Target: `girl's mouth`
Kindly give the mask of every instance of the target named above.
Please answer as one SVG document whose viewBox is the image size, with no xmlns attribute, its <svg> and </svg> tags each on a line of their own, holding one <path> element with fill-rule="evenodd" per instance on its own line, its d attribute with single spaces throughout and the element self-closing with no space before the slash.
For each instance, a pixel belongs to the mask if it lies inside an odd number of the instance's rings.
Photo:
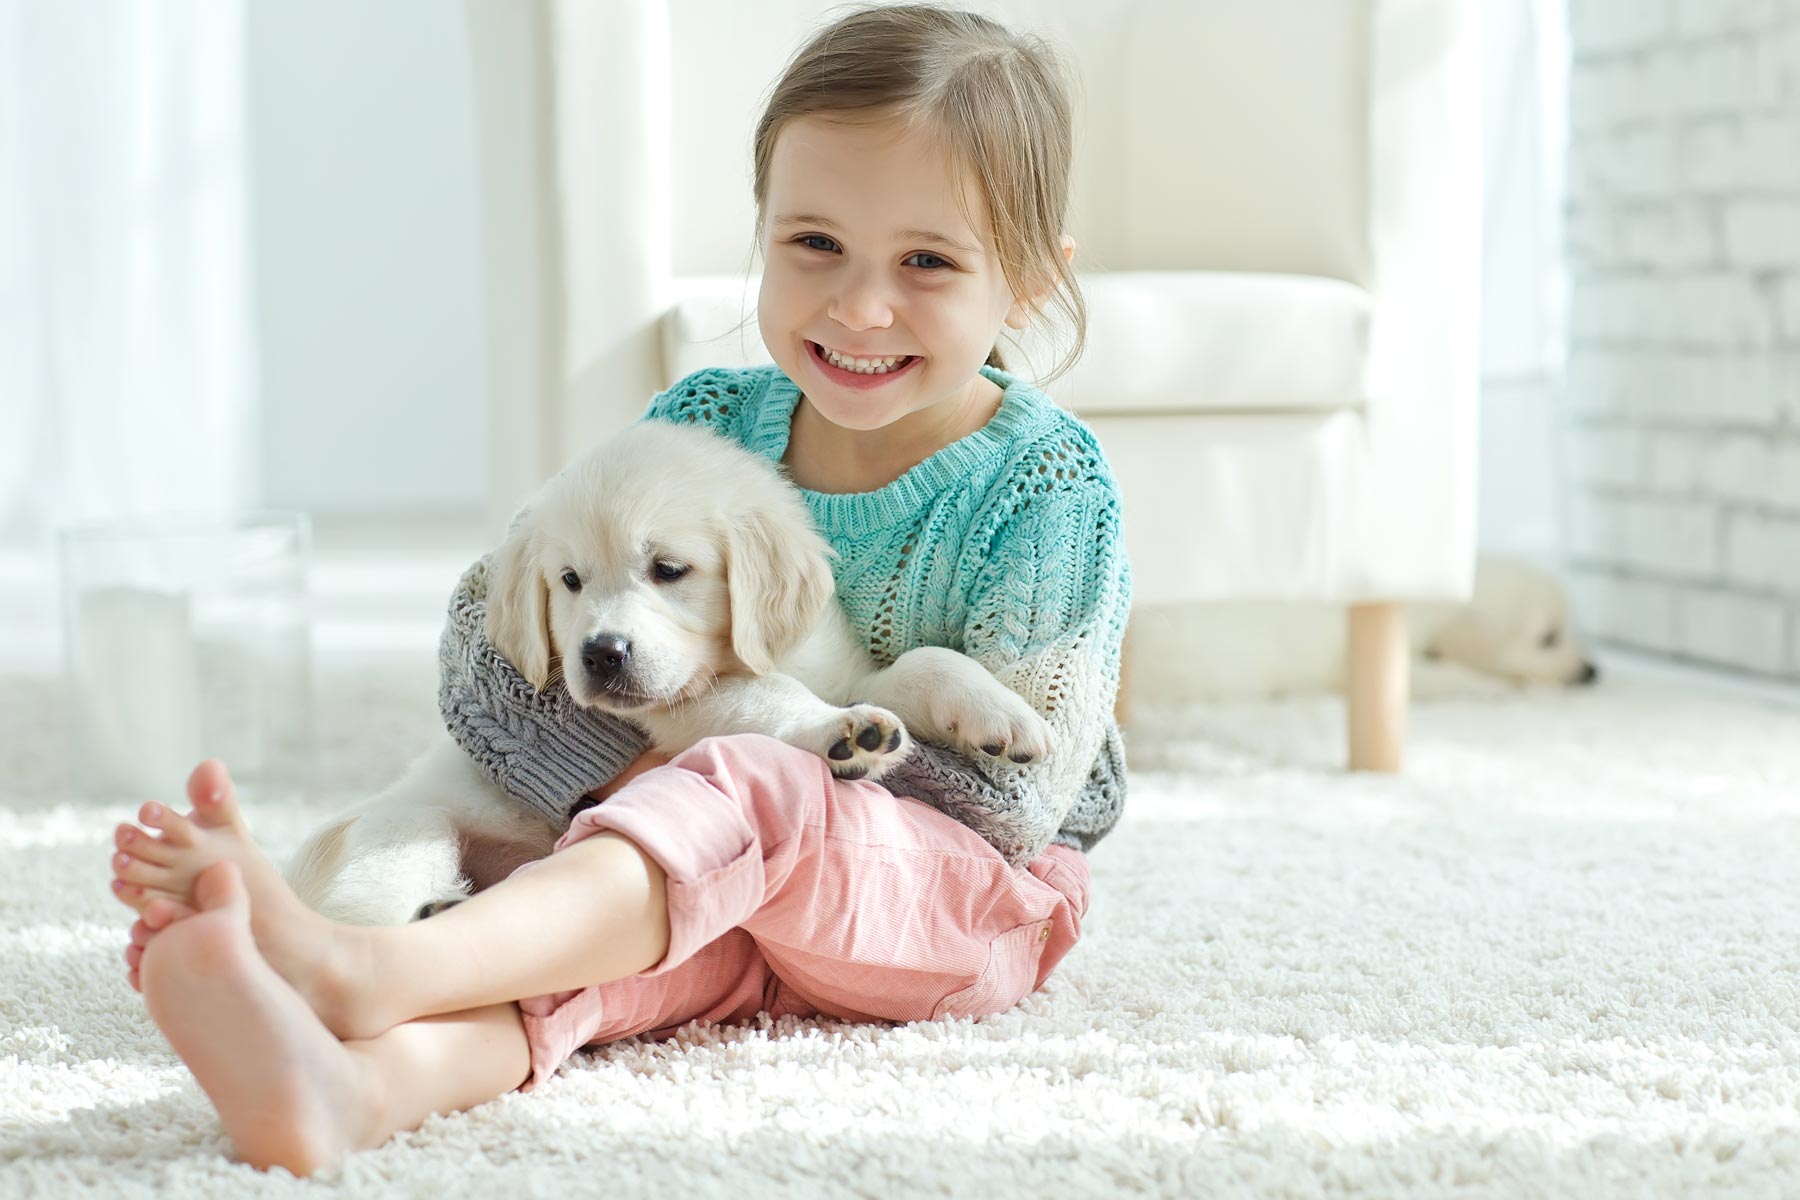
<svg viewBox="0 0 1800 1200">
<path fill-rule="evenodd" d="M 875 388 L 899 377 L 909 374 L 923 359 L 919 356 L 908 356 L 888 370 L 876 372 L 859 372 L 839 367 L 827 358 L 821 345 L 808 341 L 806 345 L 810 356 L 819 369 L 829 380 L 842 386 L 865 390 Z"/>
</svg>

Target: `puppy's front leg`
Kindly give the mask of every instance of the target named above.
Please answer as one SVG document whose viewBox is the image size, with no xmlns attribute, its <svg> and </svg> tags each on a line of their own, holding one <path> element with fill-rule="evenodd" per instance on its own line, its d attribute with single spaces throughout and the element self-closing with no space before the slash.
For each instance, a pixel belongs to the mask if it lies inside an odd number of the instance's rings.
<svg viewBox="0 0 1800 1200">
<path fill-rule="evenodd" d="M 920 647 L 903 653 L 892 665 L 869 676 L 861 685 L 860 695 L 897 713 L 914 736 L 950 745 L 970 755 L 983 754 L 1021 764 L 1044 761 L 1052 751 L 1051 727 L 1024 698 L 1005 686 L 983 666 L 961 653 L 942 647 Z"/>
<path fill-rule="evenodd" d="M 682 704 L 673 712 L 633 715 L 649 730 L 659 749 L 674 754 L 705 737 L 750 732 L 767 734 L 796 747 L 820 755 L 837 778 L 875 780 L 911 749 L 903 722 L 892 712 L 871 704 L 834 705 L 822 699 L 795 678 L 775 671 L 760 676 L 726 678 L 703 698 Z"/>
</svg>

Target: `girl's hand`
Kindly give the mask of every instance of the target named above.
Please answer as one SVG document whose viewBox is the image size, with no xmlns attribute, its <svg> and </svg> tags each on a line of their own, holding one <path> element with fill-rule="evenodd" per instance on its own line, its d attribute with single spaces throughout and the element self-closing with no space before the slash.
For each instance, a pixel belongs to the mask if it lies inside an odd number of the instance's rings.
<svg viewBox="0 0 1800 1200">
<path fill-rule="evenodd" d="M 670 757 L 661 753 L 654 749 L 650 749 L 643 752 L 614 779 L 601 787 L 587 794 L 596 801 L 604 801 L 639 775 L 670 762 Z"/>
</svg>

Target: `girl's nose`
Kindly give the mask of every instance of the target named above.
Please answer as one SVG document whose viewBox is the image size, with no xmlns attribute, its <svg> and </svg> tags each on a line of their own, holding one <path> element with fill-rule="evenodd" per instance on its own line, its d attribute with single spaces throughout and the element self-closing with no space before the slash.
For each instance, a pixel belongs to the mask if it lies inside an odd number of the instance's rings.
<svg viewBox="0 0 1800 1200">
<path fill-rule="evenodd" d="M 848 329 L 859 331 L 874 328 L 884 328 L 892 323 L 892 304 L 886 293 L 885 283 L 866 273 L 859 273 L 847 279 L 828 307 L 828 316 Z"/>
</svg>

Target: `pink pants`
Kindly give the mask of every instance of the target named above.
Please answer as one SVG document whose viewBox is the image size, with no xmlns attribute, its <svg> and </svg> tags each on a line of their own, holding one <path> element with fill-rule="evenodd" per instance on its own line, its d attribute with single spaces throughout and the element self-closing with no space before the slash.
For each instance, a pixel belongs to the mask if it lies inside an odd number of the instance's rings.
<svg viewBox="0 0 1800 1200">
<path fill-rule="evenodd" d="M 1089 873 L 1083 854 L 1055 845 L 1025 867 L 1013 868 L 971 830 L 933 809 L 871 783 L 835 780 L 821 758 L 760 734 L 706 739 L 664 766 L 641 775 L 605 802 L 578 813 L 556 851 L 606 829 L 626 836 L 666 871 L 671 943 L 663 962 L 633 977 L 520 1001 L 533 1064 L 527 1092 L 549 1077 L 574 1049 L 640 1034 L 665 1037 L 690 1020 L 739 1023 L 760 1013 L 894 1022 L 999 1014 L 1039 987 L 1077 940 L 1088 903 Z"/>
</svg>

